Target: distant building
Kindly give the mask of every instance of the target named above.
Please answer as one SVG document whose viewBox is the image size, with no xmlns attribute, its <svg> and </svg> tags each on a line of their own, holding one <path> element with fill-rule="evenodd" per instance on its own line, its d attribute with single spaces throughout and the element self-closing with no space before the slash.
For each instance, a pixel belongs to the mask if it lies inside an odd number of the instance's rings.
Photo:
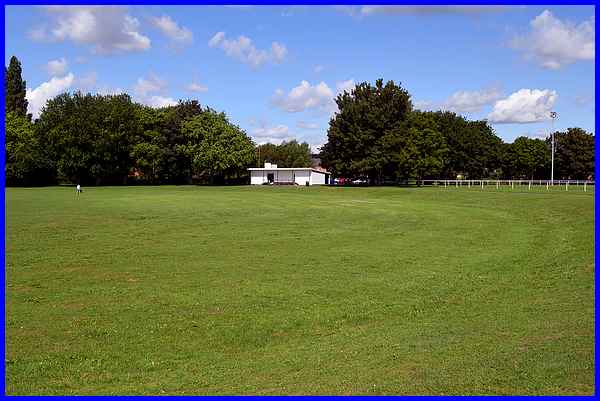
<svg viewBox="0 0 600 401">
<path fill-rule="evenodd" d="M 250 182 L 252 185 L 275 184 L 283 185 L 287 184 L 292 185 L 321 185 L 329 185 L 331 174 L 327 171 L 319 167 L 301 168 L 279 168 L 276 164 L 264 163 L 264 168 L 249 168 L 251 178 Z"/>
</svg>

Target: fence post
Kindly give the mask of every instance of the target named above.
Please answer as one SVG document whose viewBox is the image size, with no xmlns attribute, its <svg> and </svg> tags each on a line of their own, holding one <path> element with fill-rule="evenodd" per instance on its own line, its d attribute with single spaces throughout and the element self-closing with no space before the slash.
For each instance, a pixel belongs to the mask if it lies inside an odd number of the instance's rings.
<svg viewBox="0 0 600 401">
<path fill-rule="evenodd" d="M 567 181 L 565 185 L 566 187 L 566 191 L 568 191 L 568 187 L 569 183 Z"/>
<path fill-rule="evenodd" d="M 546 182 L 546 189 L 549 190 L 549 185 L 547 181 Z"/>
<path fill-rule="evenodd" d="M 511 189 L 514 189 L 514 180 L 511 180 Z"/>
<path fill-rule="evenodd" d="M 587 192 L 587 187 L 586 189 L 587 183 L 588 182 L 584 182 L 584 192 Z"/>
<path fill-rule="evenodd" d="M 499 183 L 497 179 L 496 182 L 496 189 L 499 189 Z"/>
<path fill-rule="evenodd" d="M 483 190 L 484 183 L 482 179 L 481 183 L 481 187 Z"/>
<path fill-rule="evenodd" d="M 531 190 L 531 181 L 529 181 L 528 190 Z"/>
<path fill-rule="evenodd" d="M 459 185 L 458 183 L 458 180 L 455 181 L 456 187 L 457 189 Z"/>
</svg>

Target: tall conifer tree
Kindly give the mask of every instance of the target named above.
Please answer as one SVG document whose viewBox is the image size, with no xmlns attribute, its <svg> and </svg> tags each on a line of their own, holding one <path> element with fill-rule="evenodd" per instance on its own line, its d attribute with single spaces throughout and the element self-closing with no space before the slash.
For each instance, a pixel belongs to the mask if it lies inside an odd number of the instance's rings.
<svg viewBox="0 0 600 401">
<path fill-rule="evenodd" d="M 22 78 L 22 71 L 21 64 L 15 56 L 12 56 L 7 70 L 5 67 L 5 84 L 6 92 L 5 96 L 6 106 L 6 112 L 12 112 L 20 116 L 27 117 L 31 120 L 31 115 L 27 115 L 27 110 L 28 102 L 26 99 L 26 83 Z"/>
</svg>

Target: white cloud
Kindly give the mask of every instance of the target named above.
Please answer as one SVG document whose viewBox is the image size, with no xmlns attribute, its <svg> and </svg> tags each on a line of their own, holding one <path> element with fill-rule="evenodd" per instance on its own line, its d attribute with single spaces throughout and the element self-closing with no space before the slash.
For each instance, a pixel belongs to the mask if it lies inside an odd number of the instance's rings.
<svg viewBox="0 0 600 401">
<path fill-rule="evenodd" d="M 273 42 L 271 51 L 274 62 L 279 63 L 283 62 L 287 54 L 287 48 L 283 45 L 277 42 Z"/>
<path fill-rule="evenodd" d="M 416 101 L 413 103 L 413 107 L 418 110 L 427 111 L 434 110 L 435 106 L 433 102 L 427 101 Z"/>
<path fill-rule="evenodd" d="M 342 81 L 336 83 L 336 86 L 338 93 L 342 93 L 342 92 L 346 91 L 350 93 L 352 89 L 354 89 L 356 85 L 354 79 L 348 79 L 350 80 Z"/>
<path fill-rule="evenodd" d="M 146 99 L 143 99 L 142 102 L 147 105 L 154 108 L 159 108 L 163 107 L 174 106 L 178 104 L 178 102 L 172 98 L 170 97 L 165 97 L 158 95 L 153 95 Z"/>
<path fill-rule="evenodd" d="M 293 139 L 289 131 L 289 128 L 285 125 L 269 126 L 263 122 L 257 127 L 251 130 L 251 134 L 254 140 L 259 144 L 270 143 L 279 144 L 284 141 L 288 141 Z"/>
<path fill-rule="evenodd" d="M 217 32 L 209 41 L 208 43 L 209 47 L 216 47 L 223 42 L 225 37 L 225 33 L 221 31 L 222 32 Z"/>
<path fill-rule="evenodd" d="M 117 95 L 125 93 L 126 92 L 122 89 L 118 87 L 115 88 L 107 86 L 103 86 L 99 88 L 98 88 L 96 92 L 97 93 L 101 95 Z"/>
<path fill-rule="evenodd" d="M 340 81 L 336 83 L 336 93 L 323 81 L 312 86 L 308 81 L 304 80 L 297 86 L 293 88 L 287 94 L 281 89 L 277 89 L 272 98 L 272 104 L 281 109 L 288 112 L 299 112 L 311 109 L 315 109 L 323 112 L 332 113 L 337 112 L 337 106 L 335 102 L 336 95 L 345 91 L 349 91 L 355 87 L 355 81 L 351 79 L 344 81 Z"/>
<path fill-rule="evenodd" d="M 324 66 L 320 65 L 318 65 L 314 67 L 314 72 L 318 74 L 319 73 L 323 71 L 324 70 Z"/>
<path fill-rule="evenodd" d="M 318 124 L 314 123 L 310 123 L 305 121 L 298 121 L 296 124 L 297 127 L 303 129 L 310 130 L 314 130 L 319 129 L 319 128 Z"/>
<path fill-rule="evenodd" d="M 478 91 L 459 91 L 454 93 L 445 101 L 441 104 L 441 109 L 461 113 L 471 113 L 480 111 L 484 106 L 492 104 L 501 98 L 502 94 L 500 88 L 492 87 Z"/>
<path fill-rule="evenodd" d="M 532 89 L 521 89 L 508 97 L 496 102 L 492 111 L 488 116 L 490 122 L 499 124 L 508 123 L 519 123 L 519 124 L 540 122 L 550 118 L 549 114 L 558 96 L 556 91 Z"/>
<path fill-rule="evenodd" d="M 257 68 L 268 62 L 277 63 L 281 63 L 285 58 L 287 54 L 287 48 L 283 45 L 277 42 L 272 42 L 270 50 L 260 50 L 255 47 L 251 39 L 245 36 L 241 35 L 237 39 L 233 40 L 226 39 L 225 32 L 217 32 L 208 42 L 209 47 L 216 48 L 221 48 L 229 56 L 249 65 L 253 68 Z"/>
<path fill-rule="evenodd" d="M 66 59 L 64 57 L 59 59 L 49 61 L 46 66 L 46 69 L 49 75 L 52 77 L 65 75 L 66 72 L 68 67 L 68 63 Z"/>
<path fill-rule="evenodd" d="M 191 92 L 207 92 L 208 90 L 209 89 L 205 86 L 196 82 L 193 82 L 186 86 L 186 90 L 187 90 Z"/>
<path fill-rule="evenodd" d="M 179 103 L 174 99 L 165 95 L 165 93 L 167 86 L 167 82 L 161 78 L 153 74 L 150 74 L 146 77 L 139 77 L 133 89 L 136 101 L 149 106 L 157 108 L 176 105 Z"/>
<path fill-rule="evenodd" d="M 137 96 L 142 98 L 146 96 L 151 93 L 162 92 L 166 88 L 167 84 L 164 80 L 157 76 L 153 74 L 149 74 L 147 78 L 142 77 L 138 78 L 137 82 L 134 86 L 134 92 Z"/>
<path fill-rule="evenodd" d="M 533 133 L 529 133 L 525 135 L 528 136 L 528 137 L 536 139 L 546 139 L 549 135 L 549 134 L 548 130 L 540 129 Z"/>
<path fill-rule="evenodd" d="M 440 102 L 424 101 L 417 101 L 413 102 L 413 108 L 424 111 L 440 110 L 451 111 L 457 113 L 473 113 L 481 111 L 486 105 L 491 105 L 496 101 L 502 98 L 502 91 L 498 86 L 493 86 L 477 91 L 467 91 L 463 90 L 455 92 L 445 100 Z"/>
<path fill-rule="evenodd" d="M 317 109 L 325 111 L 331 111 L 335 105 L 333 102 L 334 93 L 325 82 L 321 82 L 313 86 L 307 81 L 303 80 L 299 85 L 291 89 L 291 91 L 286 95 L 283 90 L 279 89 L 276 90 L 271 103 L 283 110 L 289 112 L 300 112 L 309 109 Z"/>
<path fill-rule="evenodd" d="M 161 17 L 157 17 L 151 18 L 151 21 L 154 26 L 159 29 L 162 33 L 173 41 L 180 45 L 184 45 L 192 43 L 193 39 L 193 35 L 191 31 L 187 28 L 182 26 L 181 27 L 170 17 L 166 15 L 162 15 Z"/>
<path fill-rule="evenodd" d="M 75 84 L 78 88 L 79 89 L 83 91 L 89 91 L 96 87 L 97 77 L 97 76 L 96 72 L 90 72 L 90 73 L 82 77 L 77 79 Z"/>
<path fill-rule="evenodd" d="M 53 77 L 48 81 L 43 83 L 34 89 L 26 89 L 26 97 L 28 101 L 28 112 L 32 114 L 34 118 L 39 117 L 41 110 L 46 104 L 47 101 L 64 92 L 72 86 L 75 77 L 71 72 L 69 74 L 63 77 Z"/>
<path fill-rule="evenodd" d="M 528 34 L 513 38 L 511 44 L 513 48 L 523 51 L 527 57 L 533 58 L 539 62 L 543 68 L 558 69 L 565 65 L 571 64 L 578 61 L 593 61 L 595 57 L 595 20 L 594 16 L 578 25 L 568 22 L 564 22 L 557 18 L 549 11 L 545 10 L 530 22 L 531 30 Z"/>
<path fill-rule="evenodd" d="M 128 52 L 143 51 L 149 49 L 151 44 L 150 39 L 139 32 L 140 23 L 137 19 L 129 15 L 126 8 L 118 6 L 49 6 L 44 7 L 52 21 L 51 27 L 44 26 L 36 28 L 30 32 L 30 38 L 37 40 L 61 41 L 70 40 L 76 43 L 90 45 L 95 53 L 102 54 L 110 54 Z"/>
</svg>

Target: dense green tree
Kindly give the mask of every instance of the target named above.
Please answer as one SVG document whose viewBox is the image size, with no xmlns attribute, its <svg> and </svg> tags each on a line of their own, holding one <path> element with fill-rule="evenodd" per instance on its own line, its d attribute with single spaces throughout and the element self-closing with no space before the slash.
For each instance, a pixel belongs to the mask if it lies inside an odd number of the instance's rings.
<svg viewBox="0 0 600 401">
<path fill-rule="evenodd" d="M 141 174 L 141 180 L 147 183 L 156 184 L 161 183 L 167 175 L 167 168 L 166 163 L 168 147 L 167 139 L 161 131 L 163 113 L 150 107 L 138 105 L 135 116 L 139 121 L 140 127 L 140 135 L 134 141 L 130 154 L 132 159 L 134 169 Z"/>
<path fill-rule="evenodd" d="M 274 163 L 281 167 L 295 168 L 298 167 L 311 167 L 311 160 L 310 145 L 307 143 L 300 143 L 295 140 L 292 140 L 288 142 L 284 141 L 279 145 L 269 143 L 257 146 L 257 154 L 259 158 L 258 165 L 262 166 L 264 162 L 269 162 Z"/>
<path fill-rule="evenodd" d="M 565 132 L 555 132 L 555 178 L 570 179 L 586 179 L 594 176 L 595 150 L 595 139 L 594 135 L 580 128 L 570 128 Z M 547 143 L 551 144 L 551 138 L 547 138 Z"/>
<path fill-rule="evenodd" d="M 515 157 L 512 145 L 511 143 L 506 143 L 502 142 L 499 147 L 498 156 L 499 154 L 499 161 L 498 165 L 490 172 L 489 177 L 491 179 L 504 179 L 511 178 L 515 176 Z"/>
<path fill-rule="evenodd" d="M 182 146 L 187 145 L 187 139 L 183 131 L 183 126 L 185 122 L 203 113 L 201 105 L 195 100 L 181 101 L 178 105 L 157 109 L 159 125 L 154 127 L 153 130 L 160 132 L 164 138 L 163 145 L 161 177 L 161 181 L 165 183 L 178 184 L 191 183 L 192 175 L 192 166 L 189 158 L 181 152 Z"/>
<path fill-rule="evenodd" d="M 142 176 L 145 181 L 149 183 L 156 184 L 160 182 L 161 172 L 161 167 L 164 162 L 164 149 L 158 144 L 153 142 L 161 139 L 160 132 L 152 131 L 147 133 L 151 142 L 143 142 L 133 145 L 131 155 L 136 166 L 143 175 Z M 152 134 L 156 135 L 152 139 Z"/>
<path fill-rule="evenodd" d="M 504 161 L 509 164 L 508 169 L 512 174 L 510 178 L 544 179 L 548 179 L 548 164 L 550 156 L 550 151 L 545 141 L 538 139 L 533 139 L 525 137 L 518 137 L 510 146 L 510 157 Z"/>
<path fill-rule="evenodd" d="M 48 101 L 36 123 L 36 128 L 45 133 L 44 138 L 47 142 L 50 155 L 55 164 L 59 176 L 72 182 L 103 184 L 124 184 L 132 164 L 130 155 L 132 143 L 140 129 L 139 121 L 135 118 L 135 106 L 128 95 L 95 95 L 78 93 L 72 94 L 62 94 Z"/>
<path fill-rule="evenodd" d="M 445 165 L 441 173 L 441 177 L 454 179 L 459 173 L 466 177 L 477 178 L 483 178 L 490 177 L 500 166 L 502 140 L 496 134 L 486 121 L 468 121 L 463 117 L 451 112 L 443 112 L 439 111 L 433 113 L 438 123 L 439 132 L 444 136 L 448 147 L 448 152 Z"/>
<path fill-rule="evenodd" d="M 446 137 L 441 130 L 444 115 L 413 111 L 408 93 L 391 81 L 384 85 L 379 79 L 374 87 L 366 83 L 361 84 L 349 93 L 339 94 L 337 101 L 339 112 L 331 121 L 327 141 L 321 154 L 325 165 L 338 175 L 357 176 L 368 176 L 371 182 L 380 182 L 391 179 L 410 178 L 420 179 L 439 175 L 446 166 L 449 151 Z"/>
<path fill-rule="evenodd" d="M 414 178 L 418 180 L 431 177 L 437 177 L 444 165 L 446 155 L 448 151 L 445 139 L 439 131 L 435 120 L 430 113 L 413 112 L 409 115 L 405 124 L 387 132 L 381 139 L 378 147 L 382 154 L 375 157 L 384 163 L 380 166 L 383 172 L 383 176 L 389 179 L 405 179 Z"/>
<path fill-rule="evenodd" d="M 278 145 L 271 143 L 265 143 L 267 144 L 257 145 L 257 166 L 262 167 L 265 162 L 274 163 L 283 166 L 281 163 L 279 154 L 278 149 Z"/>
<path fill-rule="evenodd" d="M 169 138 L 165 134 L 164 130 L 166 115 L 165 109 L 159 110 L 147 106 L 137 105 L 136 114 L 133 116 L 139 121 L 140 127 L 140 133 L 135 139 L 130 154 L 135 172 L 141 174 L 140 181 L 145 183 L 156 184 L 169 182 L 171 175 L 169 170 L 167 161 L 173 152 L 168 142 Z M 178 153 L 176 157 L 182 158 Z"/>
<path fill-rule="evenodd" d="M 383 79 L 378 79 L 374 86 L 366 82 L 361 83 L 349 92 L 345 91 L 336 98 L 336 103 L 339 110 L 330 121 L 328 132 L 328 140 L 321 152 L 323 163 L 338 176 L 367 176 L 374 182 L 382 179 L 386 162 L 385 151 L 381 148 L 384 144 L 383 138 L 403 124 L 411 110 L 412 106 L 408 92 L 399 85 L 389 80 L 384 86 Z"/>
<path fill-rule="evenodd" d="M 401 170 L 404 172 L 404 178 L 414 178 L 419 179 L 440 177 L 438 176 L 446 164 L 449 151 L 446 140 L 440 131 L 439 123 L 429 114 L 414 112 L 409 115 L 407 123 L 407 129 L 405 134 L 406 140 L 406 148 L 411 150 Z"/>
<path fill-rule="evenodd" d="M 179 145 L 179 150 L 189 158 L 194 176 L 212 183 L 220 183 L 230 179 L 236 179 L 247 175 L 247 169 L 255 160 L 255 147 L 252 141 L 243 130 L 229 122 L 225 114 L 214 111 L 207 109 L 184 123 L 182 132 L 186 139 L 186 145 Z"/>
<path fill-rule="evenodd" d="M 26 99 L 26 82 L 22 78 L 22 70 L 20 61 L 13 55 L 10 59 L 8 69 L 5 66 L 5 96 L 6 112 L 12 112 L 18 116 L 27 117 L 30 121 L 32 116 L 27 114 L 28 101 Z"/>
<path fill-rule="evenodd" d="M 311 167 L 311 159 L 310 146 L 307 142 L 300 143 L 295 140 L 290 140 L 292 141 L 283 142 L 278 146 L 279 150 L 279 162 L 281 166 L 293 168 L 298 167 Z"/>
<path fill-rule="evenodd" d="M 37 137 L 32 123 L 25 117 L 9 111 L 6 115 L 5 120 L 5 177 L 7 185 L 35 185 L 48 183 L 48 164 Z"/>
</svg>

